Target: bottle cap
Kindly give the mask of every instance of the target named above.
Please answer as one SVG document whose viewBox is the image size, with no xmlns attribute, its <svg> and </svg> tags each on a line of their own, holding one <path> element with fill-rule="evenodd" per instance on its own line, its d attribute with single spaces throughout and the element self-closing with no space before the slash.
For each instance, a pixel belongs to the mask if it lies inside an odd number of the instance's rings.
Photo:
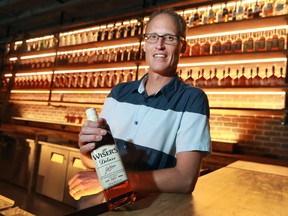
<svg viewBox="0 0 288 216">
<path fill-rule="evenodd" d="M 90 108 L 86 110 L 86 115 L 87 119 L 93 121 L 97 121 L 98 117 L 97 113 L 95 108 Z"/>
</svg>

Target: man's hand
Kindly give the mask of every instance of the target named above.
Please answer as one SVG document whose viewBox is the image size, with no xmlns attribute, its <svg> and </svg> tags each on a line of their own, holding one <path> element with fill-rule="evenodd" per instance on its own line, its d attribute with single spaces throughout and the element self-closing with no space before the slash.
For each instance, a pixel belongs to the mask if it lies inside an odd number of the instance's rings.
<svg viewBox="0 0 288 216">
<path fill-rule="evenodd" d="M 101 141 L 106 134 L 107 134 L 107 130 L 109 130 L 109 126 L 107 124 L 105 119 L 101 118 L 99 118 L 97 122 L 91 121 L 86 121 L 80 131 L 79 136 L 78 145 L 80 150 L 82 163 L 87 167 L 90 168 L 94 168 L 94 165 L 92 161 L 90 153 L 95 147 L 95 142 L 100 141 Z"/>
<path fill-rule="evenodd" d="M 68 181 L 69 188 L 69 192 L 72 197 L 76 200 L 79 200 L 82 196 L 93 195 L 91 194 L 96 194 L 102 191 L 102 188 L 95 171 L 94 170 L 92 171 L 82 171 L 78 173 L 74 176 Z"/>
</svg>

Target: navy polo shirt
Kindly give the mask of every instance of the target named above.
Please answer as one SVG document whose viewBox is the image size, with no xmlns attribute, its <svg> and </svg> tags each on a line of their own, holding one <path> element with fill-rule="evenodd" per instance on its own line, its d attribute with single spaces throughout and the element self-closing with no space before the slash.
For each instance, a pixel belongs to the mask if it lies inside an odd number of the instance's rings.
<svg viewBox="0 0 288 216">
<path fill-rule="evenodd" d="M 106 99 L 100 116 L 106 119 L 120 152 L 124 164 L 127 170 L 151 170 L 172 167 L 176 166 L 176 153 L 188 151 L 202 151 L 205 156 L 210 153 L 210 141 L 211 143 L 209 124 L 209 105 L 207 97 L 203 90 L 187 85 L 179 79 L 177 75 L 156 94 L 147 96 L 144 86 L 149 74 L 146 74 L 138 81 L 122 83 L 114 87 Z"/>
</svg>

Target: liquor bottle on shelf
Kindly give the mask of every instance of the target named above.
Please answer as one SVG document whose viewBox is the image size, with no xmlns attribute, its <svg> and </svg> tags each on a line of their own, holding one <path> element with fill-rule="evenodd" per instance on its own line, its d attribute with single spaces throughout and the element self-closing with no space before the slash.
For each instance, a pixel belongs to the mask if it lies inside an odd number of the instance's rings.
<svg viewBox="0 0 288 216">
<path fill-rule="evenodd" d="M 198 75 L 196 79 L 195 80 L 195 86 L 200 87 L 201 86 L 200 83 L 200 79 L 199 81 L 200 77 L 200 73 L 201 73 L 199 69 L 198 74 Z"/>
<path fill-rule="evenodd" d="M 276 0 L 274 3 L 274 16 L 287 14 L 287 1 L 285 0 Z"/>
<path fill-rule="evenodd" d="M 109 49 L 105 49 L 103 55 L 103 63 L 107 63 L 111 60 L 109 60 L 110 56 L 110 52 Z"/>
<path fill-rule="evenodd" d="M 220 40 L 219 36 L 218 36 L 215 42 L 212 46 L 212 54 L 221 54 L 222 52 L 222 44 Z"/>
<path fill-rule="evenodd" d="M 122 61 L 128 61 L 129 59 L 129 51 L 127 47 L 125 49 L 124 47 L 123 54 Z"/>
<path fill-rule="evenodd" d="M 214 10 L 213 5 L 211 5 L 208 10 L 208 24 L 213 24 L 215 21 L 215 17 L 216 15 Z"/>
<path fill-rule="evenodd" d="M 259 75 L 259 67 L 256 67 L 256 74 L 253 78 L 252 85 L 255 86 L 261 86 L 262 84 L 262 79 Z"/>
<path fill-rule="evenodd" d="M 251 2 L 250 2 L 246 10 L 247 10 L 246 13 L 247 20 L 248 19 L 252 19 L 253 17 L 253 11 L 254 13 L 253 9 L 254 9 Z"/>
<path fill-rule="evenodd" d="M 191 13 L 189 17 L 188 27 L 190 28 L 193 27 L 194 14 L 192 9 L 191 12 Z"/>
<path fill-rule="evenodd" d="M 119 61 L 123 61 L 123 50 L 121 47 L 117 49 L 116 61 L 119 62 Z"/>
<path fill-rule="evenodd" d="M 103 59 L 104 55 L 103 50 L 99 50 L 99 52 L 97 54 L 97 63 L 103 63 Z"/>
<path fill-rule="evenodd" d="M 215 87 L 218 86 L 219 86 L 219 80 L 217 76 L 217 70 L 215 67 L 214 71 L 214 75 L 211 80 L 211 86 Z"/>
<path fill-rule="evenodd" d="M 263 86 L 268 86 L 269 84 L 268 72 L 268 68 L 266 68 L 265 71 L 265 75 L 262 81 L 264 82 L 262 82 Z"/>
<path fill-rule="evenodd" d="M 242 67 L 242 73 L 240 77 L 239 78 L 239 86 L 247 86 L 247 77 L 245 75 L 245 67 Z"/>
<path fill-rule="evenodd" d="M 103 193 L 108 204 L 108 207 L 110 210 L 114 210 L 122 206 L 134 203 L 136 199 L 136 195 L 132 190 L 118 149 L 112 134 L 109 131 L 100 142 L 96 142 L 96 148 L 91 152 L 91 156 L 94 162 L 97 175 L 103 189 Z M 94 108 L 86 109 L 86 115 L 88 120 L 97 122 L 98 116 Z M 114 169 L 107 169 L 110 167 L 114 167 Z M 106 153 L 109 152 L 109 154 Z"/>
<path fill-rule="evenodd" d="M 66 88 L 70 88 L 71 86 L 71 75 L 69 74 L 65 74 L 64 81 L 64 87 Z"/>
<path fill-rule="evenodd" d="M 210 69 L 209 73 L 209 77 L 206 82 L 206 83 L 209 88 L 212 84 L 212 69 Z"/>
<path fill-rule="evenodd" d="M 69 85 L 73 88 L 77 88 L 77 74 L 73 73 L 71 79 L 71 85 Z"/>
<path fill-rule="evenodd" d="M 247 38 L 245 42 L 244 40 L 244 45 L 243 52 L 254 52 L 254 39 L 252 31 Z"/>
<path fill-rule="evenodd" d="M 198 26 L 200 23 L 200 16 L 198 10 L 198 8 L 196 8 L 196 10 L 193 16 L 193 27 Z"/>
<path fill-rule="evenodd" d="M 274 30 L 272 37 L 271 51 L 272 50 L 279 50 L 279 41 L 278 36 L 276 30 Z"/>
<path fill-rule="evenodd" d="M 219 23 L 223 21 L 223 5 L 221 5 L 221 9 L 220 7 L 216 13 L 216 17 L 215 22 Z"/>
<path fill-rule="evenodd" d="M 274 4 L 273 0 L 265 0 L 265 4 L 263 5 L 262 12 L 263 15 L 261 16 L 264 17 L 272 16 L 274 12 Z"/>
<path fill-rule="evenodd" d="M 242 0 L 239 2 L 237 0 L 237 7 L 236 16 L 236 20 L 243 20 L 244 18 L 244 13 L 245 9 L 242 3 Z"/>
<path fill-rule="evenodd" d="M 185 79 L 185 83 L 192 86 L 194 85 L 194 80 L 192 76 L 193 74 L 192 75 L 193 71 L 191 68 L 190 70 L 188 70 L 187 74 L 187 78 Z"/>
<path fill-rule="evenodd" d="M 236 39 L 236 40 L 233 41 L 232 46 L 232 51 L 236 53 L 241 53 L 242 51 L 242 41 L 241 36 L 239 33 Z"/>
<path fill-rule="evenodd" d="M 204 11 L 201 16 L 201 24 L 204 25 L 208 24 L 208 6 L 205 11 L 204 9 Z"/>
<path fill-rule="evenodd" d="M 110 77 L 111 79 L 110 73 L 111 72 L 107 71 L 105 77 L 104 78 L 104 82 L 103 87 L 106 88 L 112 87 L 110 85 Z"/>
<path fill-rule="evenodd" d="M 250 72 L 250 76 L 247 80 L 247 84 L 248 86 L 252 86 L 253 84 L 253 70 L 251 67 Z"/>
<path fill-rule="evenodd" d="M 119 83 L 125 82 L 125 75 L 124 70 L 122 70 L 119 76 L 118 84 Z"/>
<path fill-rule="evenodd" d="M 229 11 L 227 7 L 227 1 L 224 5 L 223 9 L 222 10 L 222 21 L 224 22 L 228 22 L 229 20 Z"/>
<path fill-rule="evenodd" d="M 89 86 L 89 77 L 87 72 L 86 72 L 83 77 L 82 86 L 84 88 L 88 88 Z"/>
<path fill-rule="evenodd" d="M 110 53 L 109 63 L 110 62 L 116 62 L 117 60 L 117 53 L 115 47 Z"/>
<path fill-rule="evenodd" d="M 285 78 L 283 74 L 283 67 L 281 67 L 280 70 L 280 75 L 278 77 L 277 82 L 279 86 L 282 86 L 286 84 L 285 82 Z"/>
<path fill-rule="evenodd" d="M 102 88 L 103 86 L 103 76 L 102 71 L 100 71 L 97 78 L 97 86 L 95 87 L 99 88 Z"/>
<path fill-rule="evenodd" d="M 266 31 L 266 51 L 271 51 L 272 49 L 273 41 L 272 36 L 273 38 L 273 32 L 269 31 Z"/>
<path fill-rule="evenodd" d="M 133 81 L 134 77 L 134 74 L 132 69 L 130 69 L 129 74 L 127 76 L 127 82 L 129 82 Z"/>
<path fill-rule="evenodd" d="M 255 52 L 260 51 L 265 51 L 266 49 L 266 38 L 264 36 L 264 32 L 257 32 L 256 35 L 257 33 L 257 37 L 255 41 Z"/>
<path fill-rule="evenodd" d="M 201 46 L 199 42 L 199 39 L 195 39 L 194 41 L 195 41 L 194 45 L 192 45 L 192 56 L 199 56 L 201 53 Z"/>
<path fill-rule="evenodd" d="M 190 56 L 192 46 L 191 48 L 191 46 L 189 41 L 187 39 L 186 43 L 186 47 L 185 52 L 181 54 L 181 57 Z"/>
<path fill-rule="evenodd" d="M 78 88 L 82 88 L 83 86 L 83 78 L 82 73 L 78 73 L 77 78 L 77 82 L 76 87 Z"/>
<path fill-rule="evenodd" d="M 283 50 L 286 49 L 286 29 L 279 29 L 278 32 L 279 37 L 278 40 L 279 50 Z"/>
<path fill-rule="evenodd" d="M 97 82 L 96 72 L 92 72 L 92 73 L 89 80 L 89 88 L 93 88 L 97 87 L 97 85 L 96 80 Z"/>
<path fill-rule="evenodd" d="M 232 37 L 233 36 L 227 36 L 226 39 L 225 43 L 224 52 L 225 54 L 229 54 L 232 53 L 232 39 L 231 41 Z"/>
<path fill-rule="evenodd" d="M 268 81 L 268 86 L 276 86 L 277 84 L 278 78 L 275 74 L 275 66 L 272 66 L 272 74 L 269 76 Z"/>
<path fill-rule="evenodd" d="M 258 0 L 256 0 L 256 1 L 253 8 L 253 18 L 259 18 L 260 16 L 260 6 L 258 2 Z"/>
<path fill-rule="evenodd" d="M 222 76 L 222 78 L 220 80 L 220 86 L 225 86 L 225 73 L 226 73 L 225 69 L 223 69 Z"/>
<path fill-rule="evenodd" d="M 118 78 L 117 71 L 115 70 L 111 78 L 111 87 L 114 87 L 117 83 Z"/>
<path fill-rule="evenodd" d="M 235 0 L 234 4 L 231 14 L 231 21 L 236 21 L 237 19 L 237 3 Z"/>
<path fill-rule="evenodd" d="M 210 55 L 211 43 L 210 45 L 209 38 L 206 40 L 205 41 L 202 45 L 201 54 L 202 55 Z"/>
<path fill-rule="evenodd" d="M 179 70 L 179 72 L 177 72 L 178 76 L 181 81 L 184 81 L 182 77 L 182 70 Z"/>
<path fill-rule="evenodd" d="M 224 85 L 227 87 L 232 86 L 232 82 L 233 80 L 230 74 L 231 71 L 230 66 L 227 70 L 227 77 L 226 75 Z"/>
</svg>

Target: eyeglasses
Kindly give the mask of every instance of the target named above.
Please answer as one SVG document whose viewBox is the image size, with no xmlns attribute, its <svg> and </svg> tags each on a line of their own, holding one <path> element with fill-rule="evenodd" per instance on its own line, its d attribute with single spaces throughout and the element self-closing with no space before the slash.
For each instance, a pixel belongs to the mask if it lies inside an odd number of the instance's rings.
<svg viewBox="0 0 288 216">
<path fill-rule="evenodd" d="M 182 37 L 177 35 L 173 35 L 169 34 L 159 35 L 155 33 L 150 33 L 152 34 L 146 33 L 148 34 L 144 34 L 144 40 L 145 38 L 146 42 L 151 43 L 156 43 L 160 37 L 162 38 L 165 44 L 173 45 L 177 45 L 180 39 L 181 40 L 186 40 Z"/>
</svg>

